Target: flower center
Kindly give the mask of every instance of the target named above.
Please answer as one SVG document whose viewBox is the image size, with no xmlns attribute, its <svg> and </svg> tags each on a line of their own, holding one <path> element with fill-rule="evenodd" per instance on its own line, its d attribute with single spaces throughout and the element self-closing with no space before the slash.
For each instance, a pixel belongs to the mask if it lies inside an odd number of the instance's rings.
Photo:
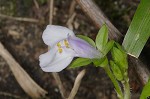
<svg viewBox="0 0 150 99">
<path fill-rule="evenodd" d="M 64 52 L 63 51 L 63 48 L 61 48 L 65 46 L 67 48 L 71 48 L 69 47 L 69 43 L 66 39 L 57 43 L 58 51 L 60 53 Z"/>
<path fill-rule="evenodd" d="M 66 48 L 69 48 L 69 43 L 65 38 L 64 43 L 65 47 L 66 45 Z"/>
<path fill-rule="evenodd" d="M 57 44 L 59 54 L 60 53 L 62 53 L 62 49 L 61 44 L 59 41 Z"/>
</svg>

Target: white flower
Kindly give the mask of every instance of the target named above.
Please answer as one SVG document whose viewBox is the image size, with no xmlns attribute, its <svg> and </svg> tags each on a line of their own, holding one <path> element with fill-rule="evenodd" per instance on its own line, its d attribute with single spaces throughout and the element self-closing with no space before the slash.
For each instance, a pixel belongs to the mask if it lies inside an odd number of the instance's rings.
<svg viewBox="0 0 150 99">
<path fill-rule="evenodd" d="M 68 66 L 70 64 L 74 57 L 92 58 L 99 58 L 101 55 L 101 53 L 95 49 L 95 48 L 85 41 L 81 39 L 76 37 L 72 30 L 69 29 L 65 27 L 52 25 L 48 25 L 44 31 L 42 36 L 43 40 L 46 45 L 50 46 L 51 49 L 48 52 L 43 54 L 39 56 L 40 66 L 41 67 L 43 71 L 48 72 L 58 72 L 62 70 Z"/>
</svg>

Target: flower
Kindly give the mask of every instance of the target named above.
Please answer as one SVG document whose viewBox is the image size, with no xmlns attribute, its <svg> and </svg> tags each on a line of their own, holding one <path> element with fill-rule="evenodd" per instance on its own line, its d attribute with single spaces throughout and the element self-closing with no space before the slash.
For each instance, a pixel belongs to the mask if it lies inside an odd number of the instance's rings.
<svg viewBox="0 0 150 99">
<path fill-rule="evenodd" d="M 70 64 L 74 57 L 90 58 L 91 59 L 95 58 L 99 58 L 101 57 L 101 53 L 95 48 L 91 45 L 85 41 L 75 36 L 74 32 L 71 30 L 65 27 L 53 25 L 48 25 L 44 31 L 42 36 L 44 43 L 50 47 L 50 50 L 47 52 L 39 56 L 40 66 L 43 71 L 48 72 L 58 72 L 62 70 L 68 66 Z"/>
</svg>

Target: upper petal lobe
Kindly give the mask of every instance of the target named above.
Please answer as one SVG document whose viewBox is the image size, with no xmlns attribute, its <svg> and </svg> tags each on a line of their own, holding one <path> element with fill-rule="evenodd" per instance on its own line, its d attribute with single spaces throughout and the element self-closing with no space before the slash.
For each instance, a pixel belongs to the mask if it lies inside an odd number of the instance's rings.
<svg viewBox="0 0 150 99">
<path fill-rule="evenodd" d="M 58 42 L 62 40 L 67 38 L 69 34 L 69 36 L 74 36 L 74 35 L 73 31 L 65 27 L 52 25 L 48 25 L 44 31 L 42 36 L 44 43 L 52 47 L 53 46 Z"/>
</svg>

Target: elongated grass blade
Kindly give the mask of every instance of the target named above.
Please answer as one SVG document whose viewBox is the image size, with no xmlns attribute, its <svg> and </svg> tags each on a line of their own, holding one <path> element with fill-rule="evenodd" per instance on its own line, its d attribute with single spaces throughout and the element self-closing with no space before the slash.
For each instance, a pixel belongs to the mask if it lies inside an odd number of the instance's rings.
<svg viewBox="0 0 150 99">
<path fill-rule="evenodd" d="M 150 0 L 141 0 L 141 1 L 137 9 L 132 21 L 130 26 L 124 39 L 123 44 L 122 44 L 125 49 L 127 52 L 129 54 L 137 58 L 138 58 L 144 46 L 150 35 Z"/>
</svg>

